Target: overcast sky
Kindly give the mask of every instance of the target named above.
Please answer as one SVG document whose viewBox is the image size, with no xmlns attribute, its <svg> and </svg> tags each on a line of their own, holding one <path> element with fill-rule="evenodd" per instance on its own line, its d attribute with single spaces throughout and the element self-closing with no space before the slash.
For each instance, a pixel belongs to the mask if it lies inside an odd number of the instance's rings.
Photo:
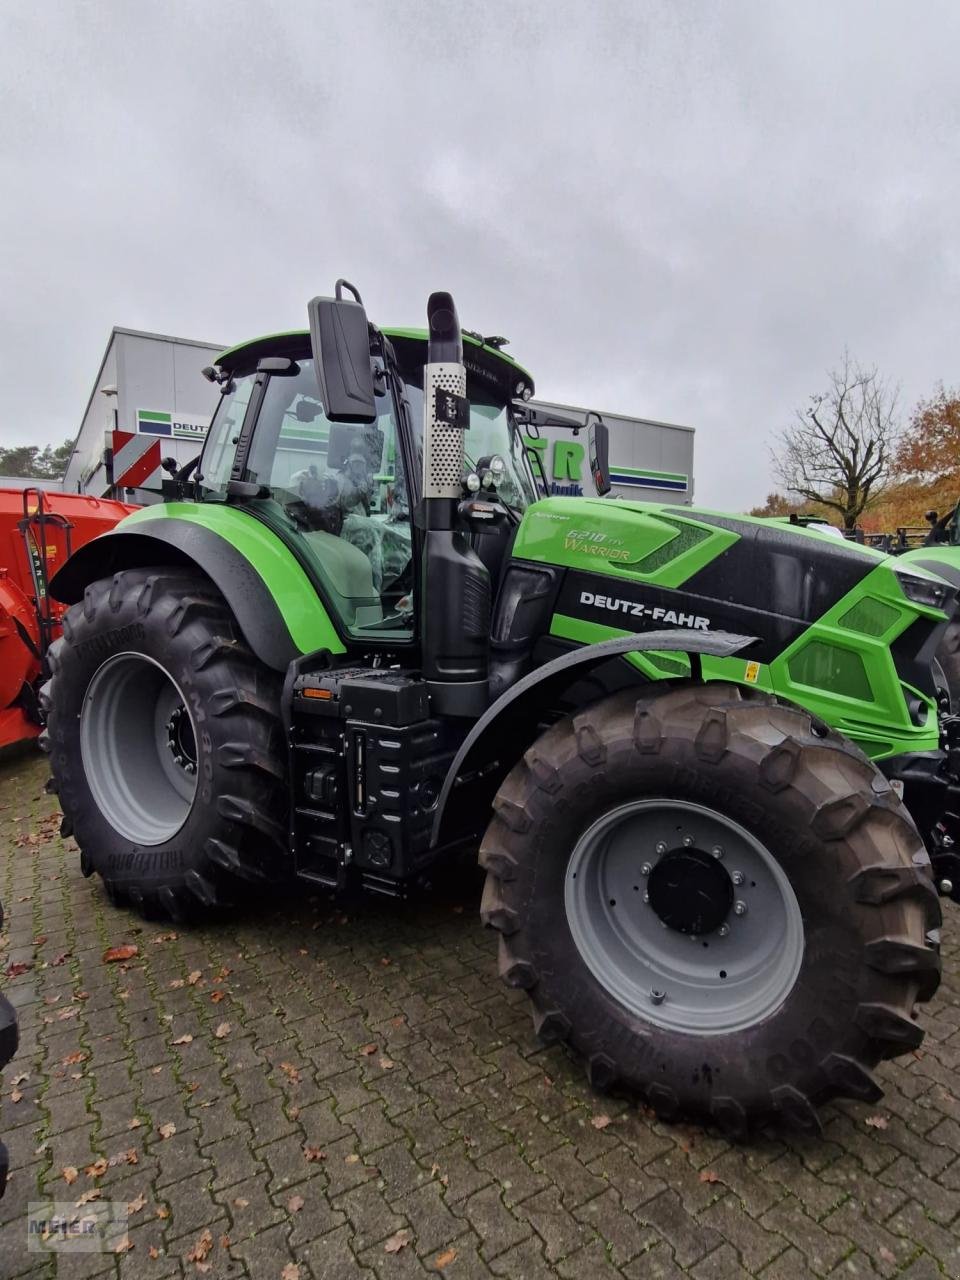
<svg viewBox="0 0 960 1280">
<path fill-rule="evenodd" d="M 305 301 L 344 274 L 360 286 L 372 320 L 421 324 L 429 291 L 451 289 L 466 327 L 506 334 L 544 397 L 695 425 L 697 500 L 730 509 L 757 503 L 771 487 L 767 445 L 844 349 L 901 382 L 906 403 L 960 378 L 957 324 L 960 275 L 960 5 L 951 2 L 635 3 L 412 2 L 155 3 L 0 0 L 0 282 L 1 442 L 57 441 L 76 432 L 112 324 L 224 342 L 305 323 Z"/>
</svg>

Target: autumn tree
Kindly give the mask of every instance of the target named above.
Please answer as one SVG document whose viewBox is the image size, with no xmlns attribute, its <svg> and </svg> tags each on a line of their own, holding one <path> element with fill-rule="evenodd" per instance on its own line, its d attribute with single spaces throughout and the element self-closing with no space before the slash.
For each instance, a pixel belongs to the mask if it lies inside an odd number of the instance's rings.
<svg viewBox="0 0 960 1280">
<path fill-rule="evenodd" d="M 867 506 L 878 499 L 887 485 L 897 438 L 897 413 L 898 389 L 890 387 L 874 368 L 866 368 L 853 361 L 846 352 L 839 367 L 829 372 L 829 386 L 824 392 L 811 396 L 806 408 L 797 412 L 796 421 L 783 431 L 779 445 L 771 451 L 775 474 L 788 491 L 837 513 L 845 529 L 853 529 Z"/>
<path fill-rule="evenodd" d="M 960 474 L 960 391 L 945 389 L 941 383 L 935 394 L 928 400 L 919 402 L 897 447 L 894 461 L 895 471 L 904 478 L 929 486 L 944 481 L 956 483 Z"/>
</svg>

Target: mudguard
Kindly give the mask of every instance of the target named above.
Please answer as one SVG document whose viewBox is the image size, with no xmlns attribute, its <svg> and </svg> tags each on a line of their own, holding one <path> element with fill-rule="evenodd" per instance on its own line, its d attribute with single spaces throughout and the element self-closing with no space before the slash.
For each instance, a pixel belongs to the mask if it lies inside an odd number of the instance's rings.
<svg viewBox="0 0 960 1280">
<path fill-rule="evenodd" d="M 692 656 L 731 657 L 756 642 L 756 637 L 719 632 L 676 628 L 629 635 L 575 649 L 548 662 L 520 679 L 492 704 L 467 735 L 447 773 L 440 794 L 432 834 L 432 845 L 446 844 L 452 837 L 447 811 L 448 802 L 457 788 L 457 811 L 485 814 L 502 780 L 529 742 L 541 710 L 553 705 L 563 691 L 612 658 L 640 651 L 679 652 Z"/>
<path fill-rule="evenodd" d="M 127 568 L 166 564 L 193 565 L 209 577 L 226 599 L 248 644 L 261 661 L 282 673 L 296 656 L 321 649 L 340 654 L 345 650 L 315 589 L 296 559 L 273 532 L 249 514 L 222 504 L 173 503 L 143 508 L 76 552 L 53 578 L 49 589 L 54 598 L 68 605 L 79 602 L 88 584 Z"/>
</svg>

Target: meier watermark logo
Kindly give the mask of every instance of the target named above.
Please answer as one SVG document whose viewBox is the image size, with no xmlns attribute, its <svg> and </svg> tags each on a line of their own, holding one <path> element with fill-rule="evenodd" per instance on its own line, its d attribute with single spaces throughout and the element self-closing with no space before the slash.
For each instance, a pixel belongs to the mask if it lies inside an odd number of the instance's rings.
<svg viewBox="0 0 960 1280">
<path fill-rule="evenodd" d="M 100 1201 L 83 1204 L 72 1202 L 43 1201 L 29 1203 L 27 1217 L 27 1250 L 31 1253 L 117 1253 L 129 1248 L 128 1235 L 128 1204 L 124 1201 Z"/>
</svg>

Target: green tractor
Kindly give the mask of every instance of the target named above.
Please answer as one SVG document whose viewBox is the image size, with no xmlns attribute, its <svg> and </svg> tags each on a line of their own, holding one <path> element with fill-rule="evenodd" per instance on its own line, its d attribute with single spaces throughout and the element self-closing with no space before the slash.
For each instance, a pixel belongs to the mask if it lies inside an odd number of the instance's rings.
<svg viewBox="0 0 960 1280">
<path fill-rule="evenodd" d="M 687 507 L 539 496 L 535 451 L 523 443 L 546 421 L 528 402 L 534 382 L 496 340 L 462 332 L 449 294 L 430 296 L 427 331 L 372 327 L 353 287 L 339 281 L 335 295 L 309 304 L 310 330 L 260 338 L 224 352 L 207 372 L 223 393 L 195 472 L 178 472 L 179 500 L 140 510 L 75 554 L 52 582 L 53 596 L 70 604 L 43 696 L 54 785 L 86 874 L 99 873 L 112 900 L 151 916 L 193 917 L 280 883 L 404 896 L 442 861 L 472 846 L 486 872 L 481 918 L 498 932 L 501 979 L 528 992 L 540 1037 L 568 1042 L 583 1058 L 593 1086 L 632 1091 L 664 1117 L 699 1116 L 734 1136 L 777 1116 L 816 1132 L 818 1105 L 831 1097 L 878 1098 L 872 1067 L 921 1043 L 915 1010 L 939 984 L 937 876 L 945 893 L 957 877 L 950 826 L 950 721 L 931 660 L 954 605 L 954 590 L 937 575 L 816 533 Z M 583 430 L 598 493 L 609 491 L 606 427 L 599 419 Z"/>
</svg>

